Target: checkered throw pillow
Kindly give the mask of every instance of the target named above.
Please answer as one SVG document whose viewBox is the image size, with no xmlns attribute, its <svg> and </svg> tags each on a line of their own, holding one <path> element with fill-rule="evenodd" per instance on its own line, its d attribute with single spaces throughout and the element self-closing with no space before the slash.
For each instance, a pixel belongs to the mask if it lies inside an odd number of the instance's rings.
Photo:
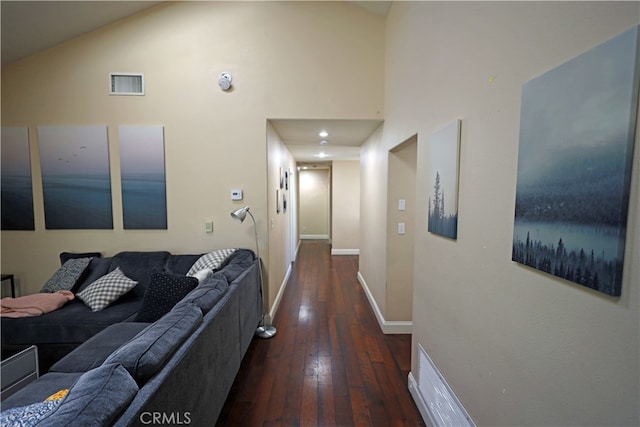
<svg viewBox="0 0 640 427">
<path fill-rule="evenodd" d="M 113 271 L 100 278 L 91 284 L 86 289 L 75 295 L 81 300 L 94 312 L 102 310 L 134 287 L 138 282 L 127 277 L 118 267 Z"/>
<path fill-rule="evenodd" d="M 208 269 L 213 270 L 217 269 L 226 259 L 229 256 L 236 251 L 235 247 L 230 249 L 224 249 L 216 250 L 201 256 L 193 265 L 187 273 L 187 276 L 194 276 L 198 272 L 204 269 Z"/>
</svg>

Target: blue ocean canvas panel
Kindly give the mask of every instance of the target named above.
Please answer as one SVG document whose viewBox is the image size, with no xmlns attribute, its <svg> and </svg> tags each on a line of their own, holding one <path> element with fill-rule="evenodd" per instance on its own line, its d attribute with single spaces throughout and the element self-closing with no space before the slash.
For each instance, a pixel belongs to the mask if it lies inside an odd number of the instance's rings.
<svg viewBox="0 0 640 427">
<path fill-rule="evenodd" d="M 612 296 L 621 295 L 627 220 L 636 124 L 640 62 L 639 47 L 639 30 L 637 26 L 524 84 L 522 90 L 521 119 L 512 257 L 514 261 Z"/>
<path fill-rule="evenodd" d="M 29 150 L 28 129 L 23 127 L 1 127 L 1 184 L 0 188 L 1 198 L 1 230 L 35 230 L 31 171 Z"/>
<path fill-rule="evenodd" d="M 429 188 L 434 190 L 429 199 L 428 228 L 429 232 L 453 239 L 457 239 L 457 233 L 458 211 L 457 207 L 458 201 L 459 148 L 460 142 L 460 120 L 456 120 L 432 134 L 430 141 L 430 149 L 429 154 L 430 162 L 429 177 L 430 175 Z"/>
<path fill-rule="evenodd" d="M 45 223 L 46 229 L 113 229 L 113 223 L 110 174 L 109 167 L 107 126 L 40 126 L 38 130 L 38 136 L 43 188 Z"/>
<path fill-rule="evenodd" d="M 119 126 L 119 138 L 122 192 L 123 218 L 123 229 L 167 229 L 166 186 L 163 126 Z"/>
</svg>

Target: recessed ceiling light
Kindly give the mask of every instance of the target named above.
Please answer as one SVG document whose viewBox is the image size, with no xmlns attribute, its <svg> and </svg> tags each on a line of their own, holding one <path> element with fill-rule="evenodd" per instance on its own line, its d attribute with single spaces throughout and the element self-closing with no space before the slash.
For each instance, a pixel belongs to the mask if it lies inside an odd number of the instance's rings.
<svg viewBox="0 0 640 427">
<path fill-rule="evenodd" d="M 320 143 L 320 145 L 325 145 L 329 142 L 326 140 L 321 140 Z"/>
<path fill-rule="evenodd" d="M 321 152 L 319 153 L 314 155 L 315 157 L 324 158 L 328 156 L 328 154 L 323 153 L 325 152 Z"/>
<path fill-rule="evenodd" d="M 326 138 L 328 136 L 328 132 L 324 130 L 322 130 L 318 135 L 322 138 Z"/>
</svg>

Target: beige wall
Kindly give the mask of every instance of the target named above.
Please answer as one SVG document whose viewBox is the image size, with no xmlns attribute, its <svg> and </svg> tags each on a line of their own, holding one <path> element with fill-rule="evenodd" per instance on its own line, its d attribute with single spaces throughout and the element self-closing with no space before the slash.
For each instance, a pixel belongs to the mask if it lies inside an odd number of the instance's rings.
<svg viewBox="0 0 640 427">
<path fill-rule="evenodd" d="M 365 142 L 361 147 L 360 157 L 361 167 L 361 212 L 366 212 L 360 219 L 360 238 L 359 277 L 368 294 L 373 300 L 372 304 L 376 312 L 383 316 L 386 311 L 386 262 L 380 262 L 387 259 L 387 247 L 386 243 L 387 231 L 387 194 L 388 150 L 392 147 L 386 148 L 382 145 L 383 125 L 381 125 Z"/>
<path fill-rule="evenodd" d="M 271 315 L 276 314 L 274 304 L 277 304 L 280 290 L 284 288 L 285 280 L 288 276 L 291 263 L 294 259 L 295 244 L 298 239 L 294 228 L 297 208 L 296 197 L 296 180 L 290 176 L 288 188 L 280 188 L 280 174 L 285 172 L 294 171 L 296 166 L 296 162 L 271 124 L 267 122 L 268 168 L 268 229 L 269 251 L 270 255 L 268 268 L 270 281 L 266 290 L 269 310 Z M 276 203 L 276 193 L 279 189 L 280 205 L 280 213 L 277 212 Z M 287 210 L 284 209 L 283 197 L 287 199 Z"/>
<path fill-rule="evenodd" d="M 639 378 L 640 242 L 640 152 L 635 155 L 622 297 L 612 298 L 512 263 L 511 248 L 517 165 L 521 84 L 639 23 L 640 7 L 637 2 L 618 3 L 566 2 L 394 2 L 387 18 L 385 126 L 362 148 L 362 211 L 376 212 L 376 218 L 363 218 L 362 245 L 360 269 L 379 305 L 384 307 L 384 272 L 374 264 L 384 250 L 385 222 L 380 213 L 386 209 L 385 165 L 388 149 L 418 133 L 417 195 L 428 194 L 426 144 L 431 133 L 455 118 L 462 118 L 458 239 L 454 242 L 430 235 L 423 227 L 427 213 L 427 196 L 418 199 L 413 322 L 413 369 L 416 373 L 416 345 L 424 347 L 478 425 L 638 425 Z"/>
<path fill-rule="evenodd" d="M 381 119 L 383 114 L 384 60 L 384 18 L 342 2 L 179 2 L 166 4 L 2 68 L 2 125 L 30 127 L 36 230 L 28 232 L 2 231 L 2 271 L 16 274 L 22 294 L 37 291 L 58 266 L 58 252 L 96 250 L 108 256 L 122 250 L 169 250 L 176 253 L 196 253 L 222 247 L 255 247 L 252 227 L 232 221 L 228 213 L 242 205 L 250 205 L 258 223 L 261 257 L 271 269 L 268 236 L 272 185 L 266 181 L 271 172 L 267 163 L 266 122 L 268 118 L 308 118 Z M 79 125 L 100 124 L 109 126 L 114 230 L 45 230 L 40 173 L 35 127 L 39 125 Z M 157 231 L 122 230 L 117 125 L 164 125 L 167 182 L 168 230 Z M 108 72 L 144 72 L 147 94 L 142 97 L 116 97 L 107 95 Z M 224 93 L 217 87 L 217 77 L 223 70 L 233 74 L 233 90 Z M 244 201 L 231 202 L 230 189 L 244 189 Z M 215 231 L 211 235 L 204 233 L 204 219 L 213 218 Z M 273 303 L 275 289 L 268 297 Z M 339 70 L 342 79 L 333 78 Z M 280 283 L 279 276 L 270 281 Z"/>
<path fill-rule="evenodd" d="M 359 253 L 360 193 L 360 161 L 332 161 L 332 214 L 331 218 L 332 230 L 331 234 L 332 240 L 332 255 L 355 255 Z"/>
<path fill-rule="evenodd" d="M 330 238 L 331 193 L 331 172 L 329 168 L 323 168 L 321 169 L 300 169 L 299 174 L 299 223 L 300 237 L 304 239 L 326 239 Z"/>
</svg>

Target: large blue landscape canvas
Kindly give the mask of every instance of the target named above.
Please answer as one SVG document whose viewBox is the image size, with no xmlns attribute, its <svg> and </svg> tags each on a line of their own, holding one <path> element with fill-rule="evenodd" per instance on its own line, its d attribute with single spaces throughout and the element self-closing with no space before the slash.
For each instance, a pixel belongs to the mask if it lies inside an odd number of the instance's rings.
<svg viewBox="0 0 640 427">
<path fill-rule="evenodd" d="M 43 189 L 45 221 L 45 228 L 50 229 L 112 229 L 113 225 L 107 130 L 106 126 L 40 126 L 38 130 L 38 137 Z"/>
<path fill-rule="evenodd" d="M 638 26 L 523 84 L 512 260 L 612 296 L 621 295 L 625 242 L 637 112 L 639 63 Z"/>
<path fill-rule="evenodd" d="M 35 230 L 31 171 L 28 135 L 28 129 L 23 127 L 2 127 L 1 134 L 1 230 Z"/>
<path fill-rule="evenodd" d="M 166 186 L 163 126 L 119 126 L 119 137 L 123 215 L 123 229 L 167 229 Z"/>
</svg>

